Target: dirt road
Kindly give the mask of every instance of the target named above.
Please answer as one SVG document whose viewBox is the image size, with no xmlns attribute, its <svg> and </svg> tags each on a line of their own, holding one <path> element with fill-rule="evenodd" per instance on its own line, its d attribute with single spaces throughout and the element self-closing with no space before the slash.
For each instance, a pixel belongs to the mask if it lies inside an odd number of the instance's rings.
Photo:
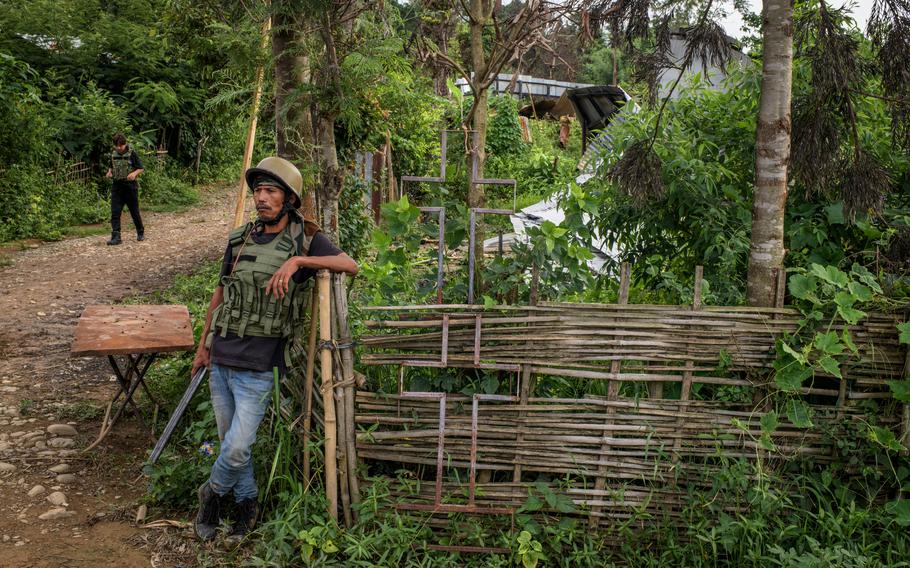
<svg viewBox="0 0 910 568">
<path fill-rule="evenodd" d="M 81 450 L 97 435 L 98 420 L 80 421 L 79 402 L 102 404 L 115 392 L 113 373 L 101 358 L 70 359 L 69 349 L 77 319 L 87 304 L 106 303 L 168 287 L 177 274 L 191 272 L 204 262 L 220 257 L 232 212 L 232 200 L 226 188 L 204 192 L 200 204 L 183 214 L 145 214 L 147 240 L 140 243 L 126 230 L 123 246 L 106 247 L 107 236 L 88 237 L 46 244 L 9 255 L 13 264 L 0 270 L 0 504 L 0 566 L 33 567 L 170 566 L 149 545 L 149 530 L 140 530 L 131 522 L 146 484 L 137 472 L 150 438 L 129 425 L 115 430 L 98 449 L 84 455 Z"/>
</svg>

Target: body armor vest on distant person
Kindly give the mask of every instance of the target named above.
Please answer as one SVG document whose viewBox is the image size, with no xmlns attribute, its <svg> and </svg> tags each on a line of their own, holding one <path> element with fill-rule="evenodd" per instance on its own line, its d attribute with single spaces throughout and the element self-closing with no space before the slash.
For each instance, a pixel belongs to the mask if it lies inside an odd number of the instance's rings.
<svg viewBox="0 0 910 568">
<path fill-rule="evenodd" d="M 130 158 L 132 151 L 131 147 L 127 146 L 123 154 L 119 153 L 116 149 L 112 151 L 111 158 L 112 163 L 111 170 L 113 179 L 122 181 L 126 179 L 128 175 L 131 171 Z"/>
<path fill-rule="evenodd" d="M 256 244 L 251 237 L 253 226 L 252 222 L 231 233 L 229 239 L 233 265 L 232 273 L 223 277 L 224 297 L 223 303 L 214 312 L 212 320 L 212 334 L 218 333 L 224 338 L 230 331 L 238 336 L 287 337 L 291 335 L 295 323 L 303 318 L 307 307 L 311 282 L 301 286 L 291 279 L 287 294 L 280 300 L 273 294 L 266 294 L 265 288 L 272 275 L 292 256 L 307 256 L 313 236 L 306 236 L 303 223 L 293 219 L 283 231 L 267 244 Z"/>
</svg>

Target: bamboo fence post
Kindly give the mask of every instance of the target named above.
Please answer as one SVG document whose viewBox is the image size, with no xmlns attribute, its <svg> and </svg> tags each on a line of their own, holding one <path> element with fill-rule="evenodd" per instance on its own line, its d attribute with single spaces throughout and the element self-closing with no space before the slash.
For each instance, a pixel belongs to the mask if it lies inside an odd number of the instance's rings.
<svg viewBox="0 0 910 568">
<path fill-rule="evenodd" d="M 251 165 L 252 156 L 257 126 L 259 107 L 263 88 L 264 76 L 264 65 L 260 64 L 257 68 L 253 98 L 251 103 L 250 120 L 245 147 L 235 210 L 233 228 L 237 228 L 244 224 L 246 200 L 246 187 L 245 172 Z M 271 17 L 269 17 L 263 25 L 260 52 L 264 52 L 268 44 L 271 27 Z"/>
<path fill-rule="evenodd" d="M 522 475 L 522 464 L 518 461 L 518 457 L 523 445 L 525 432 L 524 419 L 527 415 L 527 411 L 523 409 L 518 412 L 518 424 L 515 447 L 515 463 L 513 473 L 513 482 L 520 483 Z M 521 370 L 519 401 L 521 406 L 527 406 L 532 388 L 532 371 L 530 365 L 522 365 Z"/>
<path fill-rule="evenodd" d="M 336 407 L 337 429 L 337 438 L 340 442 L 337 446 L 336 453 L 341 503 L 344 520 L 346 528 L 352 526 L 350 491 L 347 472 L 346 446 L 345 441 L 347 437 L 346 409 L 344 403 L 343 395 L 341 386 L 334 386 L 333 393 Z M 341 372 L 341 366 L 336 359 L 333 370 L 335 385 L 340 385 L 342 381 Z M 336 350 L 333 354 L 337 360 L 338 355 Z"/>
<path fill-rule="evenodd" d="M 318 292 L 315 286 L 311 292 L 310 307 L 310 322 L 307 349 L 307 355 L 304 390 L 305 394 L 303 428 L 303 465 L 304 477 L 307 487 L 309 486 L 311 469 L 309 443 L 312 421 L 313 389 L 316 353 L 317 325 L 319 320 L 318 299 Z"/>
<path fill-rule="evenodd" d="M 681 430 L 684 423 L 686 423 L 692 384 L 694 375 L 694 370 L 695 365 L 693 360 L 687 360 L 685 364 L 685 369 L 681 386 L 680 399 L 681 402 L 678 413 L 678 428 Z M 692 311 L 697 311 L 701 309 L 702 301 L 703 266 L 696 266 L 694 284 Z M 674 442 L 674 449 L 673 460 L 675 463 L 679 459 L 682 437 L 677 437 Z"/>
<path fill-rule="evenodd" d="M 610 448 L 609 440 L 611 436 L 612 418 L 616 407 L 608 406 L 605 411 L 607 428 L 605 428 L 601 438 L 600 454 L 597 459 L 599 463 L 595 483 L 595 491 L 603 491 L 606 485 L 607 466 L 603 463 Z M 622 263 L 621 268 L 618 299 L 616 304 L 623 305 L 628 305 L 631 268 L 629 263 Z M 608 400 L 612 401 L 618 398 L 621 386 L 621 381 L 612 377 L 608 383 Z M 589 526 L 594 529 L 599 523 L 597 514 L 601 512 L 601 506 L 593 506 L 589 518 Z M 611 376 L 616 377 L 621 371 L 622 361 L 618 359 L 612 359 L 610 366 Z M 622 335 L 617 337 L 620 344 L 623 339 Z"/>
<path fill-rule="evenodd" d="M 392 149 L 390 131 L 386 131 L 386 153 L 385 151 L 386 166 L 388 178 L 388 201 L 398 201 L 398 188 L 392 164 Z"/>
<path fill-rule="evenodd" d="M 330 517 L 337 522 L 338 518 L 338 486 L 336 450 L 337 444 L 337 429 L 333 389 L 331 316 L 330 272 L 324 269 L 317 272 L 319 303 L 319 317 L 320 337 L 322 344 L 320 348 L 320 368 L 322 397 L 323 403 L 325 443 L 324 451 L 325 457 L 325 487 Z"/>
<path fill-rule="evenodd" d="M 355 377 L 354 368 L 353 345 L 348 318 L 349 314 L 347 291 L 347 276 L 343 273 L 334 276 L 333 283 L 334 306 L 337 318 L 337 327 L 339 335 L 338 351 L 341 361 L 342 386 L 340 390 L 343 404 L 345 408 L 345 436 L 341 442 L 346 446 L 345 453 L 347 464 L 346 470 L 349 477 L 349 481 L 351 504 L 360 504 L 359 483 L 357 476 L 356 434 L 355 421 Z"/>
</svg>

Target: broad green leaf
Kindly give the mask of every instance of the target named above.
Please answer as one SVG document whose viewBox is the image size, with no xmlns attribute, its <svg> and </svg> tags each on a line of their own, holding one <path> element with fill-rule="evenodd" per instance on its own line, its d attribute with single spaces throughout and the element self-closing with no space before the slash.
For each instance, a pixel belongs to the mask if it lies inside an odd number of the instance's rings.
<svg viewBox="0 0 910 568">
<path fill-rule="evenodd" d="M 813 263 L 811 266 L 811 273 L 815 275 L 824 281 L 839 287 L 846 287 L 849 281 L 849 277 L 835 266 L 823 266 Z"/>
<path fill-rule="evenodd" d="M 495 302 L 493 298 L 488 295 L 483 295 L 483 303 L 485 308 L 491 308 L 495 306 Z"/>
<path fill-rule="evenodd" d="M 800 363 L 804 365 L 808 364 L 808 359 L 805 353 L 795 351 L 788 343 L 782 342 L 781 344 L 784 352 L 788 354 Z"/>
<path fill-rule="evenodd" d="M 763 433 L 768 434 L 772 433 L 776 430 L 779 425 L 779 416 L 776 411 L 771 411 L 762 416 L 760 420 L 761 428 Z"/>
<path fill-rule="evenodd" d="M 323 543 L 321 548 L 324 553 L 329 554 L 335 553 L 339 550 L 332 540 L 328 539 Z"/>
<path fill-rule="evenodd" d="M 806 299 L 813 295 L 817 288 L 817 281 L 815 278 L 801 274 L 795 274 L 789 278 L 788 288 L 791 295 L 799 299 Z"/>
<path fill-rule="evenodd" d="M 839 363 L 835 359 L 828 355 L 825 355 L 818 360 L 818 365 L 823 369 L 829 374 L 834 376 L 842 380 L 842 375 L 840 370 Z"/>
<path fill-rule="evenodd" d="M 848 307 L 838 306 L 837 310 L 840 315 L 848 324 L 853 325 L 866 316 L 866 313 L 860 310 L 853 308 Z"/>
<path fill-rule="evenodd" d="M 910 344 L 910 322 L 906 322 L 897 325 L 897 328 L 900 333 L 899 336 L 899 342 L 903 344 Z"/>
<path fill-rule="evenodd" d="M 870 440 L 880 445 L 889 451 L 898 452 L 905 450 L 903 446 L 896 438 L 892 431 L 878 426 L 870 426 L 868 435 Z"/>
<path fill-rule="evenodd" d="M 537 496 L 532 494 L 528 498 L 524 503 L 519 510 L 523 512 L 535 512 L 541 509 L 543 505 L 543 503 Z"/>
<path fill-rule="evenodd" d="M 896 381 L 885 381 L 891 389 L 892 395 L 896 400 L 907 403 L 910 403 L 910 380 L 900 380 Z"/>
<path fill-rule="evenodd" d="M 852 340 L 852 335 L 849 330 L 845 328 L 842 332 L 841 339 L 844 344 L 854 355 L 858 355 L 858 349 Z"/>
<path fill-rule="evenodd" d="M 910 499 L 899 499 L 885 504 L 885 510 L 894 517 L 894 521 L 900 526 L 906 527 L 910 526 Z"/>
<path fill-rule="evenodd" d="M 787 418 L 796 428 L 809 428 L 813 426 L 811 418 L 812 410 L 804 401 L 796 399 L 790 399 L 787 405 Z"/>
<path fill-rule="evenodd" d="M 795 392 L 800 388 L 805 380 L 812 376 L 812 368 L 794 361 L 789 364 L 785 365 L 778 369 L 775 375 L 775 384 L 782 390 L 786 392 Z"/>
<path fill-rule="evenodd" d="M 828 223 L 831 224 L 843 224 L 844 222 L 843 202 L 838 202 L 824 208 L 826 214 Z"/>
<path fill-rule="evenodd" d="M 875 292 L 881 294 L 882 290 L 875 277 L 870 271 L 858 263 L 854 263 L 851 268 L 851 272 L 862 282 L 871 288 Z"/>
<path fill-rule="evenodd" d="M 843 352 L 844 346 L 840 341 L 836 332 L 828 332 L 824 333 L 818 332 L 816 334 L 814 343 L 816 348 L 820 351 L 827 354 L 839 354 Z"/>
<path fill-rule="evenodd" d="M 848 287 L 851 294 L 860 302 L 868 302 L 873 296 L 872 290 L 865 285 L 855 282 L 849 282 Z"/>
<path fill-rule="evenodd" d="M 836 304 L 840 307 L 848 308 L 852 308 L 858 299 L 851 294 L 846 292 L 837 292 L 834 298 Z"/>
</svg>

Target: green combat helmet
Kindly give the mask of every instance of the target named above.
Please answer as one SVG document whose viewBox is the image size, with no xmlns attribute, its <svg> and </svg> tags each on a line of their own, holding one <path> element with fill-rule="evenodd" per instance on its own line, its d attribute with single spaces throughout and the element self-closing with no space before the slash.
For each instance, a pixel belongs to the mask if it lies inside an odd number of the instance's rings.
<svg viewBox="0 0 910 568">
<path fill-rule="evenodd" d="M 279 157 L 267 157 L 260 161 L 254 168 L 250 168 L 246 171 L 245 176 L 248 187 L 253 188 L 260 176 L 264 175 L 275 180 L 287 192 L 291 194 L 291 205 L 295 208 L 299 208 L 302 202 L 302 191 L 303 183 L 302 176 L 298 169 L 289 161 Z"/>
</svg>

